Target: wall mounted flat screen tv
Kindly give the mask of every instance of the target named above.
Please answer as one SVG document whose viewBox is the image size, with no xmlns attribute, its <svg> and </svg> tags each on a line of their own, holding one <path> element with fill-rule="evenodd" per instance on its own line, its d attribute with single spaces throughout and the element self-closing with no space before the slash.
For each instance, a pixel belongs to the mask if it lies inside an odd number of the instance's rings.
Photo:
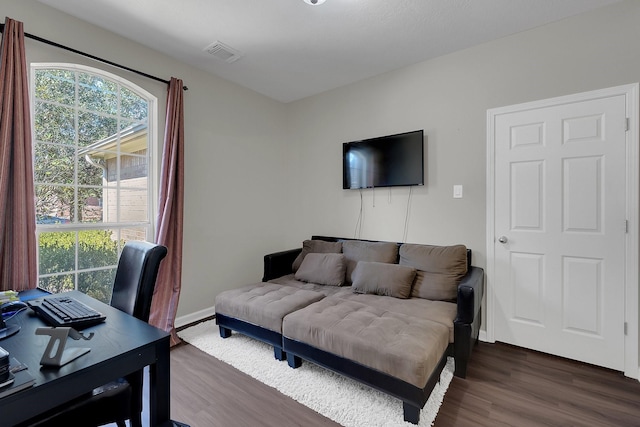
<svg viewBox="0 0 640 427">
<path fill-rule="evenodd" d="M 343 189 L 355 189 L 400 186 L 424 185 L 424 142 L 423 130 L 416 131 L 350 142 L 343 143 Z"/>
</svg>

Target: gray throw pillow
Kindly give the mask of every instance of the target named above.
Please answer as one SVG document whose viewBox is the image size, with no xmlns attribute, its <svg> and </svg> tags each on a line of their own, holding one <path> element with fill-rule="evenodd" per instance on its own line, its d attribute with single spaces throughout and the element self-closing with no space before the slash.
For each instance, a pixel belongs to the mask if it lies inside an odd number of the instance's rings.
<svg viewBox="0 0 640 427">
<path fill-rule="evenodd" d="M 342 242 L 330 242 L 319 240 L 304 240 L 303 243 L 302 251 L 294 261 L 292 265 L 292 271 L 295 273 L 299 268 L 307 254 L 312 253 L 342 253 Z"/>
<path fill-rule="evenodd" d="M 351 241 L 345 240 L 342 244 L 342 251 L 345 256 L 347 264 L 346 279 L 346 283 L 352 283 L 352 274 L 358 262 L 363 261 L 390 263 L 396 263 L 398 256 L 398 244 L 391 242 L 371 242 L 355 240 Z"/>
<path fill-rule="evenodd" d="M 295 278 L 298 280 L 322 285 L 341 286 L 344 282 L 346 266 L 343 254 L 325 253 L 309 253 L 304 259 L 299 268 L 295 274 Z"/>
<path fill-rule="evenodd" d="M 352 290 L 356 293 L 362 293 L 389 296 L 405 299 L 410 297 L 412 285 L 417 271 L 413 268 L 396 264 L 359 261 L 353 273 Z"/>
<path fill-rule="evenodd" d="M 421 298 L 433 300 L 455 300 L 457 296 L 457 287 L 461 280 L 467 272 L 467 250 L 464 245 L 444 246 L 438 246 L 411 244 L 403 244 L 400 248 L 400 265 L 410 266 L 417 270 L 416 277 L 411 296 Z"/>
</svg>

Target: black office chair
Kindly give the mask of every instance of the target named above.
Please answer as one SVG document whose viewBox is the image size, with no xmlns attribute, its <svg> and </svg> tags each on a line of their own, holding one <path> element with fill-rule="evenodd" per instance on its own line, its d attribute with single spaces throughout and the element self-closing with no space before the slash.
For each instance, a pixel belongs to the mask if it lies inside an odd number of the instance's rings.
<svg viewBox="0 0 640 427">
<path fill-rule="evenodd" d="M 120 427 L 126 427 L 125 420 L 130 420 L 130 427 L 142 427 L 141 417 L 143 402 L 143 371 L 138 371 L 96 389 L 89 395 L 85 395 L 62 408 L 58 408 L 25 424 L 29 426 L 62 426 L 67 425 L 98 426 L 114 422 Z M 167 247 L 146 242 L 128 241 L 124 247 L 118 265 L 110 305 L 148 323 L 153 293 L 160 264 L 167 253 Z"/>
</svg>

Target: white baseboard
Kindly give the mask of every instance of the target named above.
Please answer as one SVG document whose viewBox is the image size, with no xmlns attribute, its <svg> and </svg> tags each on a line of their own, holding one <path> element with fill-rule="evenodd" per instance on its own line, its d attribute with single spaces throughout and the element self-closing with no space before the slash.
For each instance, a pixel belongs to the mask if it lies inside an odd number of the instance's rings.
<svg viewBox="0 0 640 427">
<path fill-rule="evenodd" d="M 175 327 L 177 328 L 194 323 L 196 323 L 204 319 L 211 317 L 215 315 L 215 307 L 213 306 L 202 310 L 198 311 L 194 313 L 191 313 L 187 315 L 177 317 L 175 320 Z"/>
</svg>

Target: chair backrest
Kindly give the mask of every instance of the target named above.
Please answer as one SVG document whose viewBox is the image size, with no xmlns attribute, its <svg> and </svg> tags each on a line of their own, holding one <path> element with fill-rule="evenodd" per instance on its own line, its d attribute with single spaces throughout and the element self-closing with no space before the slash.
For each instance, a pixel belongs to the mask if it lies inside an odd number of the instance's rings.
<svg viewBox="0 0 640 427">
<path fill-rule="evenodd" d="M 139 241 L 127 241 L 123 249 L 118 264 L 110 305 L 139 319 L 148 322 L 153 294 L 160 263 L 167 253 L 167 248 L 161 245 Z"/>
</svg>

